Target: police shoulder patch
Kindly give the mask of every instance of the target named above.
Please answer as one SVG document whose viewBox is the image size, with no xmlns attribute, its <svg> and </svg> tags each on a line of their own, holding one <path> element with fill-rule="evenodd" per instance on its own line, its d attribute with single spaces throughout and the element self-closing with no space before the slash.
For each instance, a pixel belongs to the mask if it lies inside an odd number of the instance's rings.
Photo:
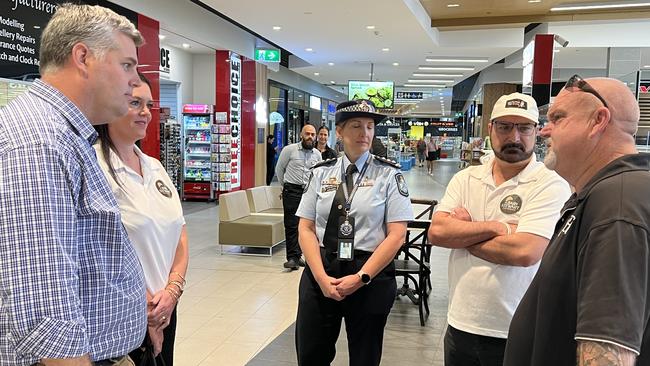
<svg viewBox="0 0 650 366">
<path fill-rule="evenodd" d="M 405 197 L 409 196 L 408 188 L 404 177 L 401 173 L 397 173 L 395 176 L 397 186 L 399 193 Z"/>
<path fill-rule="evenodd" d="M 337 158 L 330 158 L 332 159 L 327 159 L 319 162 L 312 167 L 311 169 L 317 168 L 323 166 L 331 166 L 335 164 L 337 160 Z"/>
<path fill-rule="evenodd" d="M 374 155 L 373 155 L 376 160 L 382 163 L 396 168 L 399 169 L 401 168 L 401 165 L 395 161 L 380 156 Z"/>
</svg>

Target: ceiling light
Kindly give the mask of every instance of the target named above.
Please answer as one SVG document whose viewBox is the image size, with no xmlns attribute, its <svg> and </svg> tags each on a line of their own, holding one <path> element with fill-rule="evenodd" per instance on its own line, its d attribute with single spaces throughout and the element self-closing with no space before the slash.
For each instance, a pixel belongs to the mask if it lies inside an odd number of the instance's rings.
<svg viewBox="0 0 650 366">
<path fill-rule="evenodd" d="M 399 66 L 399 63 L 397 62 L 393 62 L 393 64 L 391 65 L 395 66 Z"/>
<path fill-rule="evenodd" d="M 462 74 L 449 74 L 429 73 L 413 73 L 412 76 L 417 77 L 461 77 L 464 75 Z"/>
<path fill-rule="evenodd" d="M 642 67 L 646 68 L 650 68 L 650 65 L 645 65 Z"/>
<path fill-rule="evenodd" d="M 183 42 L 182 47 L 187 49 L 191 47 L 190 44 L 186 43 L 184 43 Z"/>
<path fill-rule="evenodd" d="M 434 57 L 427 57 L 426 60 L 428 62 L 447 62 L 454 63 L 461 62 L 481 63 L 485 63 L 489 61 L 489 59 L 485 58 L 454 58 Z"/>
<path fill-rule="evenodd" d="M 603 3 L 581 4 L 570 4 L 553 7 L 549 11 L 564 11 L 587 10 L 610 9 L 626 8 L 637 7 L 645 7 L 650 6 L 650 2 L 641 2 L 628 1 L 614 4 L 610 3 Z"/>
<path fill-rule="evenodd" d="M 278 31 L 282 29 L 282 27 L 280 26 L 273 26 L 272 29 L 276 31 Z"/>
<path fill-rule="evenodd" d="M 165 35 L 159 34 L 158 36 L 159 40 L 163 40 L 167 37 Z"/>
<path fill-rule="evenodd" d="M 411 83 L 454 83 L 454 80 L 431 79 L 408 79 L 408 82 Z"/>
<path fill-rule="evenodd" d="M 383 53 L 384 52 L 387 52 L 391 50 L 388 48 L 382 48 Z"/>
<path fill-rule="evenodd" d="M 310 52 L 314 51 L 313 50 L 312 48 L 305 48 L 305 51 Z"/>
<path fill-rule="evenodd" d="M 366 29 L 371 30 L 375 29 L 375 26 L 373 25 L 368 25 L 367 24 Z"/>
<path fill-rule="evenodd" d="M 332 84 L 336 84 L 336 82 L 332 80 L 332 81 L 329 82 Z"/>
<path fill-rule="evenodd" d="M 528 3 L 539 3 L 542 1 L 540 0 L 528 0 Z"/>
<path fill-rule="evenodd" d="M 420 87 L 424 88 L 425 87 L 434 88 L 438 88 L 445 87 L 445 85 L 424 84 L 410 84 L 406 83 L 408 84 L 404 84 L 404 87 Z"/>
<path fill-rule="evenodd" d="M 448 9 L 449 8 L 453 8 L 458 7 L 461 5 L 454 3 L 452 4 L 447 4 Z"/>
<path fill-rule="evenodd" d="M 330 66 L 334 66 L 334 63 L 332 62 L 328 62 L 329 67 Z"/>
<path fill-rule="evenodd" d="M 35 29 L 39 29 L 42 27 L 39 25 L 34 25 L 33 28 Z"/>
<path fill-rule="evenodd" d="M 314 72 L 315 77 L 316 76 L 319 76 L 321 74 L 318 72 Z"/>
<path fill-rule="evenodd" d="M 420 70 L 441 71 L 471 71 L 475 70 L 475 67 L 466 67 L 446 66 L 419 66 L 418 69 Z"/>
</svg>

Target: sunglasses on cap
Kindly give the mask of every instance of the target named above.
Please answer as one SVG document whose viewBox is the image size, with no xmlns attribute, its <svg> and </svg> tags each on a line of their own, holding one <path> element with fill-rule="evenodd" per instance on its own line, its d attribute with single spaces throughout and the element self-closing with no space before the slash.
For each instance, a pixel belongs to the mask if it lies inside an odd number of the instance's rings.
<svg viewBox="0 0 650 366">
<path fill-rule="evenodd" d="M 593 95 L 599 99 L 607 109 L 608 105 L 602 96 L 586 81 L 579 76 L 580 75 L 575 74 L 568 80 L 563 89 L 573 90 L 573 88 L 577 88 L 582 91 Z"/>
</svg>

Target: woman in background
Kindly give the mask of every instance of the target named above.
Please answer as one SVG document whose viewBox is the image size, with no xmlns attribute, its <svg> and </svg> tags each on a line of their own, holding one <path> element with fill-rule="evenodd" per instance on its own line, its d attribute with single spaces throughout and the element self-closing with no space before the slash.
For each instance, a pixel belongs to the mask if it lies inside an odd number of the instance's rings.
<svg viewBox="0 0 650 366">
<path fill-rule="evenodd" d="M 317 149 L 321 152 L 322 160 L 334 159 L 338 157 L 337 152 L 333 149 L 329 147 L 327 143 L 329 138 L 329 128 L 324 125 L 318 129 L 317 138 Z"/>
<path fill-rule="evenodd" d="M 183 291 L 188 263 L 188 245 L 184 219 L 178 193 L 167 173 L 159 161 L 145 154 L 136 146 L 136 142 L 145 137 L 147 127 L 152 118 L 151 111 L 153 104 L 150 84 L 144 76 L 140 73 L 141 84 L 133 89 L 133 96 L 127 115 L 106 125 L 95 126 L 100 137 L 95 147 L 100 165 L 106 176 L 120 208 L 122 221 L 135 248 L 143 268 L 147 290 L 148 318 L 148 331 L 143 346 L 129 354 L 136 364 L 140 364 L 147 346 L 152 346 L 154 355 L 158 355 L 167 366 L 172 366 L 176 324 L 176 306 Z"/>
</svg>

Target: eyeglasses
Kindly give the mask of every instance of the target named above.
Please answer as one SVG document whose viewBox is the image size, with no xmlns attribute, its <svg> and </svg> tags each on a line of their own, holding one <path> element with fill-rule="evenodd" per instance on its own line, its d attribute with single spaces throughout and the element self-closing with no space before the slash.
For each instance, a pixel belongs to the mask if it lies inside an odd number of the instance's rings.
<svg viewBox="0 0 650 366">
<path fill-rule="evenodd" d="M 571 90 L 573 88 L 577 88 L 582 91 L 593 95 L 599 99 L 607 109 L 608 105 L 602 96 L 589 84 L 583 79 L 579 75 L 575 74 L 568 80 L 563 89 Z"/>
<path fill-rule="evenodd" d="M 508 122 L 500 121 L 494 121 L 493 124 L 495 127 L 497 133 L 505 135 L 510 134 L 515 126 L 520 135 L 525 136 L 529 136 L 533 134 L 536 129 L 537 123 L 516 123 L 518 124 Z"/>
</svg>

